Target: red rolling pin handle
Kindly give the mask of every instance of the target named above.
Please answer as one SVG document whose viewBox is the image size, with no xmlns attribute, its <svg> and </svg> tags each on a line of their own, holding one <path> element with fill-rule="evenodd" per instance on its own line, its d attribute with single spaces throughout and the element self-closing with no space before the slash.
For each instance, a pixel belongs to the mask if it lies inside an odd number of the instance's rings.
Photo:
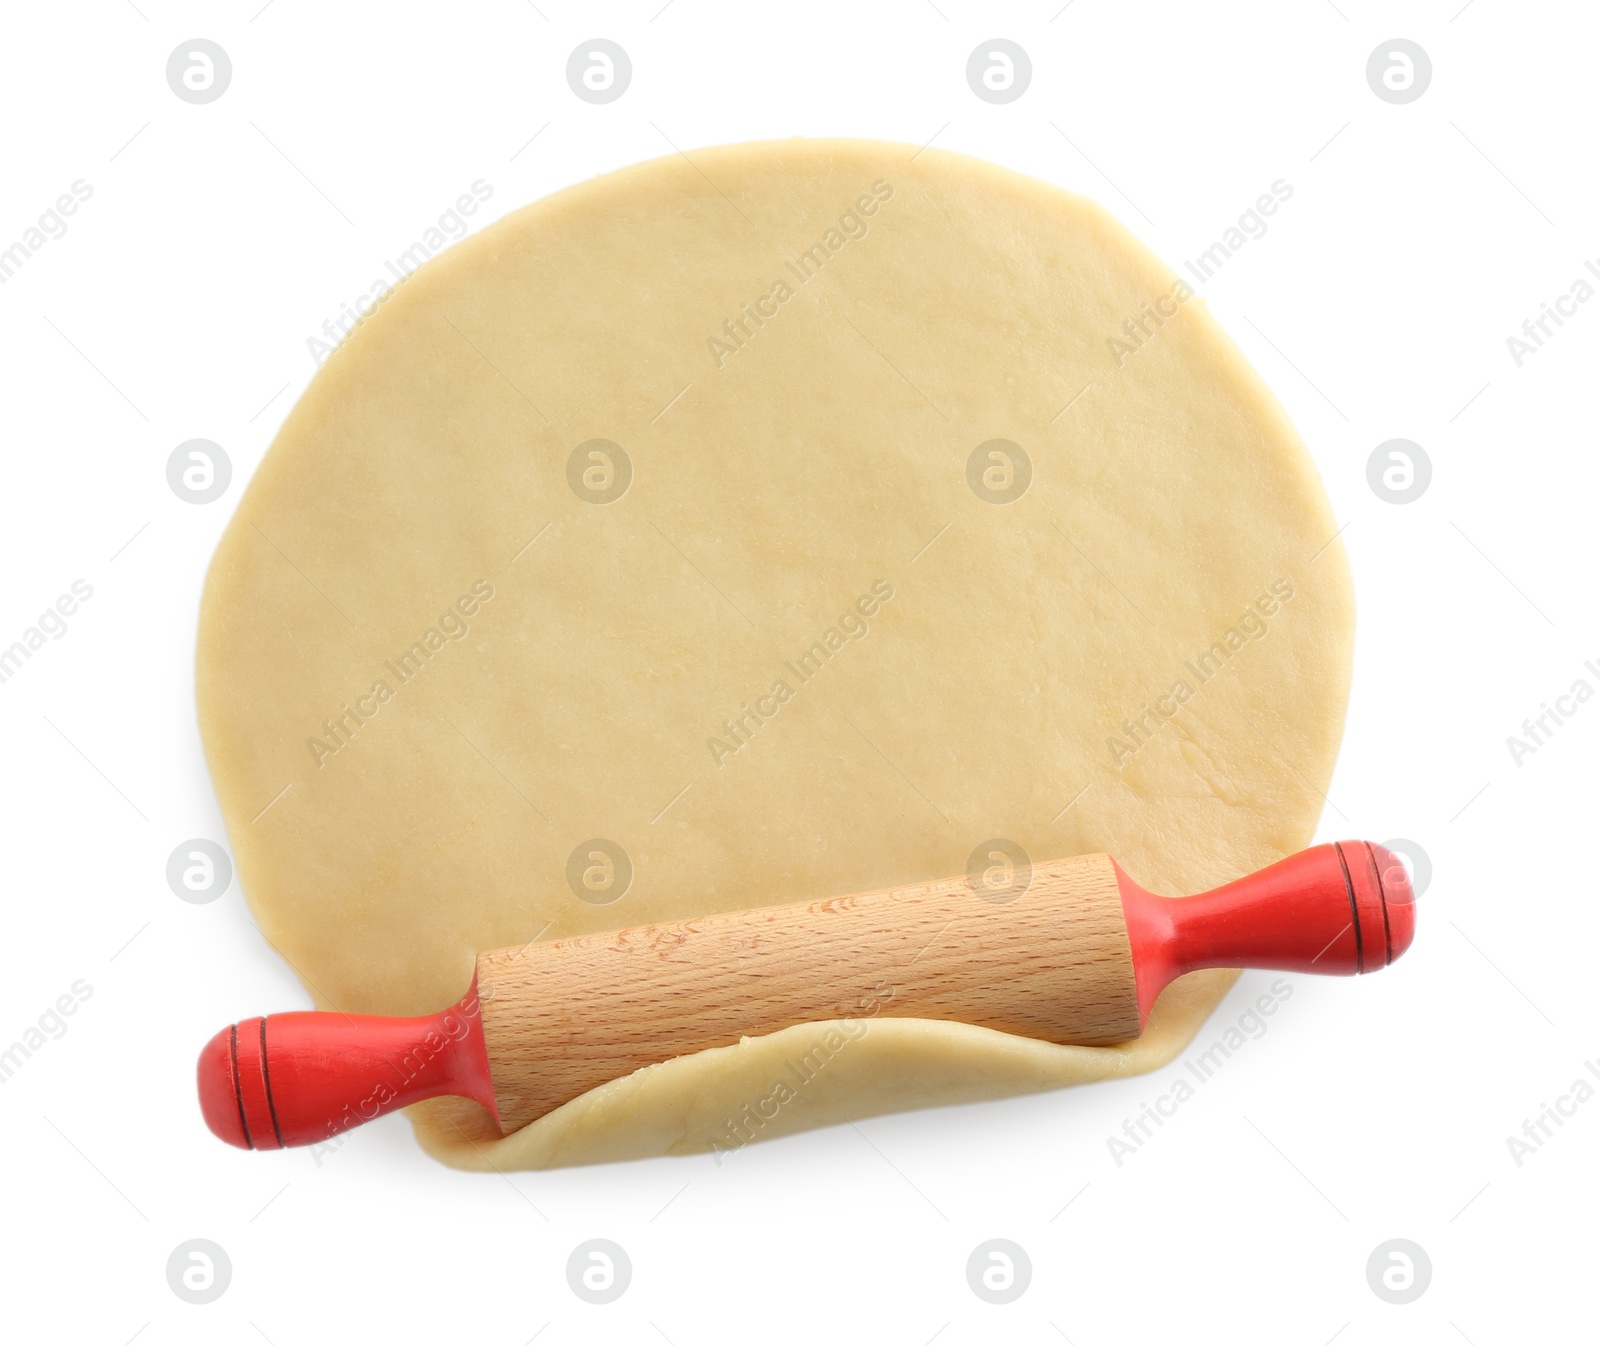
<svg viewBox="0 0 1600 1345">
<path fill-rule="evenodd" d="M 1382 969 L 1408 949 L 1414 933 L 1415 907 L 1409 876 L 1401 861 L 1384 846 L 1362 841 L 1344 841 L 1316 846 L 1210 892 L 1176 900 L 1147 893 L 1116 867 L 1132 953 L 1142 1022 L 1162 989 L 1174 978 L 1197 969 L 1222 967 L 1284 970 L 1348 976 Z"/>
<path fill-rule="evenodd" d="M 397 1108 L 445 1093 L 473 1098 L 497 1113 L 475 984 L 460 1003 L 437 1014 L 408 1018 L 317 1012 L 292 1012 L 245 1020 L 215 1035 L 200 1054 L 198 1076 L 202 1114 L 212 1132 L 239 1148 L 272 1149 L 321 1142 Z"/>
</svg>

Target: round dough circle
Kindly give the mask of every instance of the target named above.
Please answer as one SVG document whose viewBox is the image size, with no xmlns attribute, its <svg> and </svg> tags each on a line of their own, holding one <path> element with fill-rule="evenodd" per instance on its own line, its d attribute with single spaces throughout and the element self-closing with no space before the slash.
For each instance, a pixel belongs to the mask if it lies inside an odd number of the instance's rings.
<svg viewBox="0 0 1600 1345">
<path fill-rule="evenodd" d="M 1309 843 L 1334 762 L 1348 690 L 1354 611 L 1345 556 L 1313 466 L 1278 404 L 1189 290 L 1098 206 L 1012 172 L 953 154 L 876 143 L 794 141 L 699 151 L 627 168 L 523 208 L 435 258 L 383 299 L 328 360 L 281 428 L 216 553 L 204 594 L 196 677 L 203 738 L 244 890 L 261 927 L 323 1008 L 412 1015 L 451 1004 L 468 987 L 478 949 L 962 873 L 979 843 L 1002 837 L 1039 860 L 1105 849 L 1151 889 L 1180 895 L 1228 880 Z M 1171 986 L 1139 1041 L 1110 1049 L 1058 1046 L 959 1024 L 890 1019 L 804 1026 L 656 1066 L 597 1089 L 503 1139 L 476 1104 L 444 1099 L 412 1110 L 424 1147 L 457 1167 L 530 1167 L 704 1150 L 886 1111 L 1004 1095 L 1149 1070 L 1176 1056 L 1234 979 L 1210 971 Z M 786 1065 L 821 1043 L 828 1066 L 774 1102 Z"/>
</svg>

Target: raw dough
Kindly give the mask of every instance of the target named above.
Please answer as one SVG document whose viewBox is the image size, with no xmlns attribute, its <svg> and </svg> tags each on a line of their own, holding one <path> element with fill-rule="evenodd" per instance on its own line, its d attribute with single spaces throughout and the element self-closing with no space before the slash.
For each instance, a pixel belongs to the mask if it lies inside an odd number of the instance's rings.
<svg viewBox="0 0 1600 1345">
<path fill-rule="evenodd" d="M 451 1004 L 469 984 L 475 951 L 575 932 L 962 873 L 979 843 L 1003 837 L 1039 859 L 1107 849 L 1154 891 L 1197 892 L 1308 844 L 1334 762 L 1348 690 L 1354 612 L 1346 560 L 1312 464 L 1280 408 L 1203 306 L 1101 208 L 1042 183 L 954 154 L 877 143 L 788 141 L 679 154 L 584 183 L 517 212 L 431 261 L 376 307 L 318 373 L 268 452 L 214 558 L 203 599 L 196 681 L 205 747 L 250 908 L 321 1008 L 410 1015 Z M 505 1170 L 704 1150 L 897 1109 L 980 1099 L 1147 1071 L 1175 1057 L 1233 980 L 1215 971 L 1173 985 L 1139 1041 L 1115 1048 L 1062 1047 L 974 1028 L 885 1018 L 802 1027 L 654 1067 L 596 1090 L 501 1140 L 476 1104 L 439 1100 L 412 1111 L 422 1145 L 446 1164 Z M 801 1084 L 789 1066 L 823 1059 Z"/>
</svg>

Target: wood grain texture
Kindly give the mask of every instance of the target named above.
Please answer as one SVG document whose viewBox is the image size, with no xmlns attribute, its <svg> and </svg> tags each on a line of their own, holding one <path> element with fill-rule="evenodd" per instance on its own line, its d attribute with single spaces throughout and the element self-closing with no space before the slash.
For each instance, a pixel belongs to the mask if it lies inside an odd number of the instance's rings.
<svg viewBox="0 0 1600 1345">
<path fill-rule="evenodd" d="M 880 1016 L 958 1021 L 1058 1043 L 1102 1045 L 1134 1038 L 1141 1031 L 1133 965 L 1114 868 L 1106 855 L 1090 855 L 1034 866 L 1026 891 L 1004 903 L 983 896 L 975 880 L 951 878 L 803 904 L 768 907 L 592 934 L 479 954 L 476 970 L 489 1057 L 502 1125 L 508 1133 L 593 1088 L 651 1064 L 805 1023 Z"/>
</svg>

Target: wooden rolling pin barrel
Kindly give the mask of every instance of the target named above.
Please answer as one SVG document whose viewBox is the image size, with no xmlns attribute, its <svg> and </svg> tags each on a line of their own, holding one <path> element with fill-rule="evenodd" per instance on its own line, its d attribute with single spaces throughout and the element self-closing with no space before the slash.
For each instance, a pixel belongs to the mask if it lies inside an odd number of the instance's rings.
<svg viewBox="0 0 1600 1345">
<path fill-rule="evenodd" d="M 1414 897 L 1404 865 L 1380 844 L 1346 841 L 1314 847 L 1204 895 L 1173 899 L 1147 893 L 1104 853 L 1042 864 L 993 886 L 981 875 L 589 934 L 479 954 L 473 985 L 459 1004 L 415 1019 L 302 1011 L 249 1019 L 218 1033 L 199 1055 L 198 1082 L 202 1114 L 215 1135 L 240 1148 L 268 1149 L 320 1142 L 396 1108 L 446 1093 L 476 1099 L 509 1133 L 593 1088 L 649 1065 L 800 1024 L 876 1016 L 957 1021 L 1063 1044 L 1107 1045 L 1138 1037 L 1160 991 L 1174 978 L 1205 967 L 1243 967 L 1350 975 L 1384 968 L 1410 946 L 1414 929 Z"/>
</svg>

